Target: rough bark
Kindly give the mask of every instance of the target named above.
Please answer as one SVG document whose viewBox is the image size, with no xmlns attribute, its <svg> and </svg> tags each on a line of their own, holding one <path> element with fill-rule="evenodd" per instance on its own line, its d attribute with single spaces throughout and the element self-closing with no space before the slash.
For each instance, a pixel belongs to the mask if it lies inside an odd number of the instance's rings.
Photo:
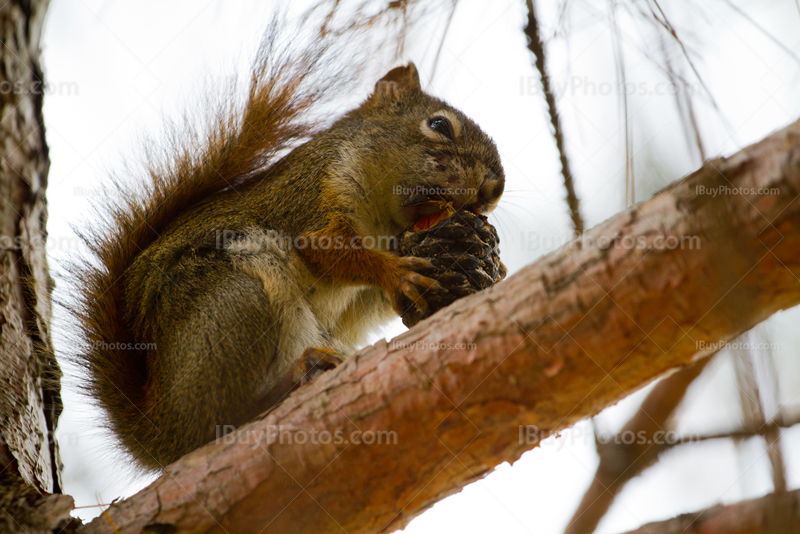
<svg viewBox="0 0 800 534">
<path fill-rule="evenodd" d="M 64 496 L 42 494 L 60 492 L 60 463 L 54 432 L 61 409 L 60 374 L 50 341 L 51 285 L 45 253 L 46 202 L 44 198 L 49 162 L 42 115 L 44 87 L 39 58 L 40 36 L 48 0 L 16 1 L 5 2 L 0 8 L 0 38 L 2 45 L 0 72 L 0 222 L 3 231 L 0 246 L 0 396 L 0 505 L 0 531 L 5 532 L 49 532 L 68 521 L 72 499 Z"/>
<path fill-rule="evenodd" d="M 73 534 L 75 530 L 81 524 L 79 520 L 70 517 L 70 513 L 74 506 L 74 501 L 72 497 L 60 494 L 42 494 L 20 477 L 4 471 L 0 476 L 0 531 L 4 534 Z"/>
<path fill-rule="evenodd" d="M 39 42 L 46 1 L 27 2 L 12 1 L 0 8 L 0 26 L 2 33 L 3 49 L 0 73 L 1 138 L 0 183 L 3 201 L 0 205 L 0 223 L 2 227 L 2 261 L 0 265 L 0 327 L 0 352 L 3 356 L 0 371 L 0 387 L 4 393 L 0 400 L 0 427 L 4 440 L 3 446 L 13 466 L 24 479 L 41 491 L 53 491 L 59 487 L 58 463 L 50 433 L 54 429 L 60 407 L 58 384 L 59 374 L 50 342 L 49 329 L 51 312 L 50 283 L 45 254 L 46 203 L 44 198 L 49 160 L 41 111 L 44 90 L 39 62 Z"/>
<path fill-rule="evenodd" d="M 714 160 L 641 204 L 623 212 L 486 291 L 455 302 L 389 343 L 379 342 L 297 391 L 276 409 L 224 439 L 201 448 L 168 467 L 165 474 L 142 492 L 108 509 L 109 518 L 121 532 L 321 532 L 389 532 L 402 526 L 439 500 L 488 473 L 501 462 L 513 462 L 542 439 L 602 410 L 658 377 L 718 350 L 716 343 L 732 339 L 777 311 L 800 304 L 800 122 L 730 157 Z M 378 446 L 351 441 L 351 432 L 394 432 Z M 86 533 L 113 532 L 108 518 L 98 518 L 80 531 Z M 700 194 L 699 186 L 748 188 L 733 194 Z"/>
<path fill-rule="evenodd" d="M 647 524 L 626 534 L 800 534 L 800 490 L 790 492 L 771 494 L 761 498 L 742 502 L 727 506 L 716 506 L 699 512 L 682 515 L 666 521 Z"/>
<path fill-rule="evenodd" d="M 658 432 L 662 435 L 673 428 L 667 422 L 680 404 L 689 386 L 700 374 L 709 360 L 707 358 L 690 367 L 680 370 L 658 383 L 643 401 L 639 409 L 618 434 L 607 442 L 596 444 L 600 459 L 595 475 L 566 529 L 564 534 L 592 534 L 625 484 L 657 460 L 661 452 L 670 446 L 666 440 L 658 438 Z"/>
</svg>

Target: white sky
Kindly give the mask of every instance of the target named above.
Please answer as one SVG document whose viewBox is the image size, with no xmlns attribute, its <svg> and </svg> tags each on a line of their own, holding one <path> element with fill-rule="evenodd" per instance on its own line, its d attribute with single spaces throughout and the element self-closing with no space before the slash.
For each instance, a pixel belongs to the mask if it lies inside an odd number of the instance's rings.
<svg viewBox="0 0 800 534">
<path fill-rule="evenodd" d="M 44 67 L 51 89 L 45 100 L 45 119 L 52 163 L 48 193 L 50 211 L 48 251 L 60 295 L 69 295 L 69 280 L 62 275 L 61 262 L 80 251 L 69 224 L 91 224 L 88 205 L 99 200 L 96 186 L 107 181 L 108 169 L 121 171 L 121 157 L 135 157 L 136 139 L 159 128 L 164 114 L 173 115 L 188 105 L 206 75 L 224 77 L 253 53 L 270 8 L 260 1 L 118 0 L 52 0 L 44 35 Z M 501 234 L 503 257 L 512 272 L 567 241 L 569 230 L 556 154 L 547 126 L 544 107 L 521 30 L 525 13 L 521 0 L 461 0 L 434 78 L 430 80 L 433 52 L 426 43 L 437 41 L 444 24 L 439 19 L 425 26 L 405 58 L 416 61 L 428 90 L 461 108 L 497 141 L 506 171 L 507 192 L 493 220 Z M 699 114 L 709 156 L 726 155 L 800 116 L 799 65 L 721 1 L 708 1 L 700 8 L 685 0 L 661 2 L 696 53 L 693 57 L 731 126 L 728 130 L 700 98 Z M 623 209 L 624 146 L 605 1 L 574 2 L 569 48 L 560 41 L 552 48 L 550 71 L 558 90 L 573 168 L 589 227 Z M 513 466 L 503 465 L 496 472 L 433 507 L 405 530 L 412 533 L 455 532 L 560 533 L 590 481 L 597 462 L 589 423 L 583 423 L 526 455 Z M 762 443 L 754 440 L 737 449 L 727 442 L 680 448 L 626 488 L 600 527 L 600 533 L 623 532 L 647 522 L 721 502 L 732 502 L 771 491 L 769 468 Z M 699 165 L 698 156 L 688 150 L 682 127 L 674 112 L 674 101 L 655 68 L 639 52 L 660 50 L 645 24 L 622 17 L 621 30 L 629 44 L 625 49 L 628 80 L 640 84 L 629 102 L 636 141 L 638 201 Z M 76 497 L 79 507 L 132 494 L 149 482 L 130 473 L 98 426 L 99 415 L 77 394 L 72 374 L 64 382 L 65 411 L 59 426 L 66 492 Z M 730 363 L 721 359 L 691 391 L 680 424 L 687 432 L 731 429 L 739 421 L 738 397 Z M 778 344 L 774 355 L 781 371 L 781 397 L 795 413 L 800 409 L 797 310 L 775 316 L 754 335 Z M 800 56 L 800 16 L 793 0 L 735 2 Z M 791 487 L 800 487 L 800 430 L 786 432 L 785 450 Z M 643 391 L 601 415 L 600 428 L 616 430 L 636 408 Z M 547 35 L 552 34 L 553 2 L 543 2 L 541 15 Z M 56 316 L 56 329 L 69 328 L 60 311 Z M 100 513 L 96 508 L 79 511 L 83 518 Z M 64 350 L 64 338 L 56 332 L 57 349 Z M 403 330 L 398 323 L 387 335 Z"/>
</svg>

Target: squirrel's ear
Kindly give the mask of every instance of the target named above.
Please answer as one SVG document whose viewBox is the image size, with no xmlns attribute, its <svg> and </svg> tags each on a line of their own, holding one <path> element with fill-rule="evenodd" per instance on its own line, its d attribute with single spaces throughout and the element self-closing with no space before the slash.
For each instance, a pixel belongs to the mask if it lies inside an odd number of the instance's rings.
<svg viewBox="0 0 800 534">
<path fill-rule="evenodd" d="M 410 94 L 422 92 L 419 76 L 416 66 L 411 61 L 408 65 L 394 68 L 376 83 L 372 98 L 377 101 L 391 101 L 398 100 L 404 94 Z"/>
</svg>

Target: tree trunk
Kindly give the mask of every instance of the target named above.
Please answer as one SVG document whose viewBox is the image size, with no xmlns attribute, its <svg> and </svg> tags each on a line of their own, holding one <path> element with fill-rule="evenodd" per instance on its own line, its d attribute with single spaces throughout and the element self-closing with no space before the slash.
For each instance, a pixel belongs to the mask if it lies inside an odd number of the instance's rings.
<svg viewBox="0 0 800 534">
<path fill-rule="evenodd" d="M 0 224 L 2 228 L 2 245 L 0 251 L 0 388 L 0 470 L 0 505 L 6 513 L 0 515 L 0 532 L 49 532 L 68 521 L 72 498 L 44 493 L 60 493 L 60 462 L 54 432 L 62 406 L 60 396 L 60 371 L 54 356 L 50 335 L 51 304 L 50 295 L 52 287 L 45 254 L 45 229 L 47 217 L 45 197 L 49 160 L 42 115 L 44 88 L 39 58 L 41 31 L 48 0 L 12 0 L 0 7 L 0 28 L 3 46 L 0 70 L 0 139 L 4 140 L 0 148 Z"/>
<path fill-rule="evenodd" d="M 513 462 L 547 436 L 595 414 L 666 373 L 715 352 L 720 346 L 782 309 L 800 304 L 800 123 L 796 123 L 729 158 L 716 159 L 642 203 L 618 215 L 490 289 L 458 301 L 389 343 L 380 341 L 298 391 L 270 413 L 173 463 L 159 480 L 80 530 L 85 533 L 113 532 L 111 522 L 122 532 L 303 532 L 392 532 L 437 502 L 507 461 Z"/>
</svg>

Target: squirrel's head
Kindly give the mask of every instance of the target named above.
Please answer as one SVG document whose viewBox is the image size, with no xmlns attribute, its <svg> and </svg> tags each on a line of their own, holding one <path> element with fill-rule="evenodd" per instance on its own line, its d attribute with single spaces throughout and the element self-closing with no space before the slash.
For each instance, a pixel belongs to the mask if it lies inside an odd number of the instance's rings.
<svg viewBox="0 0 800 534">
<path fill-rule="evenodd" d="M 407 66 L 394 68 L 376 83 L 374 91 L 356 113 L 364 122 L 372 139 L 364 139 L 375 152 L 375 161 L 381 161 L 377 175 L 369 178 L 381 198 L 389 199 L 388 209 L 395 223 L 406 228 L 426 218 L 436 219 L 448 211 L 463 209 L 485 214 L 495 209 L 504 189 L 504 173 L 496 146 L 489 136 L 461 112 L 442 101 L 423 92 L 416 67 L 411 62 Z"/>
</svg>

